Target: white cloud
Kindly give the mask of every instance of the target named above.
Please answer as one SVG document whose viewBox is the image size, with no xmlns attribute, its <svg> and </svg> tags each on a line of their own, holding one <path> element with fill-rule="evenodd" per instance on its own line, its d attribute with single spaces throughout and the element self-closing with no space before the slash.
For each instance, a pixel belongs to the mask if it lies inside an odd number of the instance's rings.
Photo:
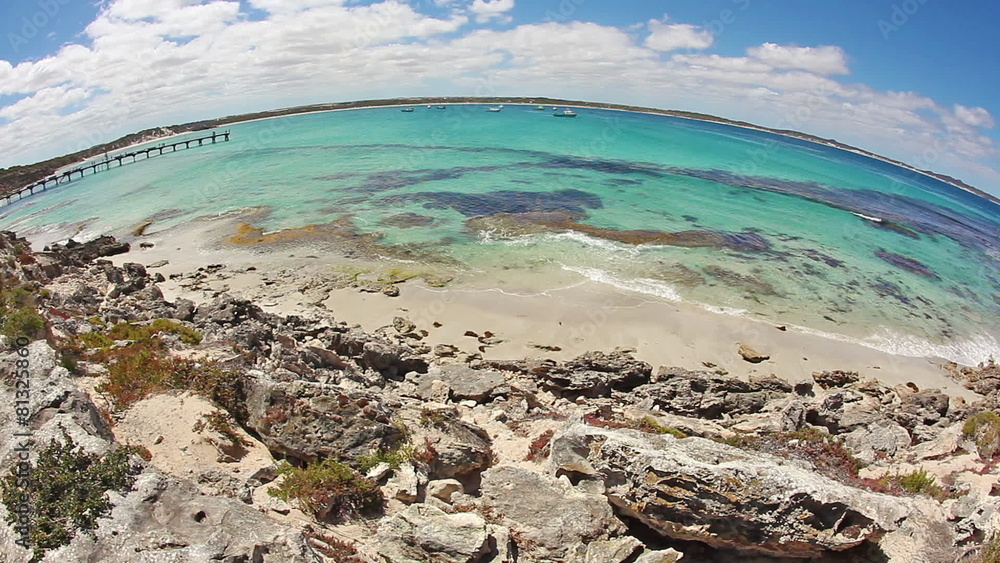
<svg viewBox="0 0 1000 563">
<path fill-rule="evenodd" d="M 658 51 L 665 52 L 683 49 L 702 50 L 711 47 L 714 42 L 714 38 L 711 32 L 701 27 L 689 24 L 667 24 L 665 20 L 649 20 L 648 25 L 650 33 L 644 44 L 649 48 Z"/>
<path fill-rule="evenodd" d="M 957 104 L 954 106 L 954 113 L 957 119 L 968 126 L 984 128 L 993 128 L 995 125 L 995 121 L 989 112 L 985 109 L 981 107 L 967 107 Z"/>
<path fill-rule="evenodd" d="M 469 9 L 474 15 L 477 22 L 485 22 L 496 18 L 502 22 L 507 23 L 511 21 L 511 17 L 506 13 L 513 9 L 515 5 L 515 0 L 474 0 Z"/>
<path fill-rule="evenodd" d="M 808 47 L 786 46 L 773 43 L 763 43 L 765 44 L 747 49 L 748 55 L 776 68 L 783 68 L 800 69 L 826 75 L 849 73 L 845 53 L 840 47 L 834 46 Z"/>
</svg>

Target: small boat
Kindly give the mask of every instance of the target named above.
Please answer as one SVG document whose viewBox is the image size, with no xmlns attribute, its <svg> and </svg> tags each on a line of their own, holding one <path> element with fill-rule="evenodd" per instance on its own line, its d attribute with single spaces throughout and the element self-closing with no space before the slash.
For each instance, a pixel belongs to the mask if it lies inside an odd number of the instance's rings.
<svg viewBox="0 0 1000 563">
<path fill-rule="evenodd" d="M 441 110 L 443 110 L 447 108 L 447 106 L 443 105 L 440 105 L 436 106 L 436 109 Z"/>
<path fill-rule="evenodd" d="M 554 111 L 558 110 L 558 107 L 554 106 L 552 108 L 553 112 Z"/>
<path fill-rule="evenodd" d="M 490 107 L 485 110 L 488 112 L 498 112 L 502 111 L 503 107 L 503 105 L 499 105 L 499 106 Z"/>
<path fill-rule="evenodd" d="M 576 113 L 569 109 L 566 109 L 561 112 L 554 113 L 553 116 L 558 117 L 569 117 L 573 118 L 578 117 Z"/>
<path fill-rule="evenodd" d="M 433 106 L 430 105 L 425 106 L 429 109 Z"/>
<path fill-rule="evenodd" d="M 539 105 L 534 109 L 537 111 L 545 111 L 546 109 L 547 108 L 543 105 Z"/>
<path fill-rule="evenodd" d="M 401 112 L 410 113 L 408 112 L 413 112 L 415 111 L 413 107 L 407 107 L 400 110 Z"/>
</svg>

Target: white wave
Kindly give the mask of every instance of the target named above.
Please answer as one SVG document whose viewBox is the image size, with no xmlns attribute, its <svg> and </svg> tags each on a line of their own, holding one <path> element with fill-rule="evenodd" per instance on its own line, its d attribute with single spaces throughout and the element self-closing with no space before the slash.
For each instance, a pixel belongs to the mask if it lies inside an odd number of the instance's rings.
<svg viewBox="0 0 1000 563">
<path fill-rule="evenodd" d="M 913 335 L 901 333 L 887 327 L 882 327 L 876 332 L 866 337 L 857 338 L 796 325 L 795 330 L 833 340 L 857 344 L 893 355 L 909 357 L 918 357 L 939 358 L 970 366 L 975 366 L 990 359 L 1000 359 L 1000 344 L 994 336 L 987 334 L 979 334 L 966 339 L 944 344 L 932 342 L 926 339 Z"/>
<path fill-rule="evenodd" d="M 557 233 L 545 233 L 521 235 L 511 235 L 495 230 L 480 232 L 480 244 L 496 244 L 508 246 L 530 246 L 547 242 L 570 242 L 585 246 L 619 254 L 623 252 L 636 253 L 641 247 L 622 244 L 591 236 L 574 231 L 569 231 Z"/>
<path fill-rule="evenodd" d="M 852 212 L 850 212 L 854 215 L 863 219 L 877 223 L 882 223 L 884 220 L 881 218 L 868 216 L 863 214 Z"/>
<path fill-rule="evenodd" d="M 682 298 L 675 288 L 661 281 L 645 278 L 623 279 L 609 272 L 600 269 L 562 265 L 562 269 L 579 274 L 592 281 L 612 286 L 621 289 L 658 297 L 673 302 L 681 302 Z"/>
<path fill-rule="evenodd" d="M 745 317 L 749 312 L 749 310 L 730 307 L 716 306 L 707 304 L 697 303 L 698 306 L 710 312 L 718 314 L 733 316 Z"/>
</svg>

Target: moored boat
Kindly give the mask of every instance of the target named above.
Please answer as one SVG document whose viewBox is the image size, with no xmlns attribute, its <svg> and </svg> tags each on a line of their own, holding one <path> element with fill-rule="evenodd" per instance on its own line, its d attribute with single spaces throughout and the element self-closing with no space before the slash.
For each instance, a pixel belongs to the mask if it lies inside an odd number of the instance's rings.
<svg viewBox="0 0 1000 563">
<path fill-rule="evenodd" d="M 566 109 L 561 112 L 557 112 L 553 114 L 553 116 L 558 117 L 568 117 L 572 118 L 577 117 L 576 113 L 569 109 Z"/>
<path fill-rule="evenodd" d="M 400 110 L 402 112 L 407 112 L 405 113 L 413 112 L 415 111 L 413 107 L 407 107 Z"/>
<path fill-rule="evenodd" d="M 504 106 L 502 105 L 498 105 L 500 106 L 495 106 L 487 108 L 486 111 L 489 112 L 501 112 Z"/>
</svg>

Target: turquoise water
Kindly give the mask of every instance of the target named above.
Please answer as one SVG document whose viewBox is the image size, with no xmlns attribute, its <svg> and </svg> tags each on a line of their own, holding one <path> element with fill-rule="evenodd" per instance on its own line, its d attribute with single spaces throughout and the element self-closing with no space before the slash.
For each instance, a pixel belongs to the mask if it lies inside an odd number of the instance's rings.
<svg viewBox="0 0 1000 563">
<path fill-rule="evenodd" d="M 81 231 L 80 237 L 126 232 L 145 219 L 156 216 L 153 232 L 199 217 L 250 207 L 266 207 L 270 212 L 256 224 L 269 232 L 348 217 L 360 232 L 382 232 L 385 245 L 421 244 L 435 256 L 462 264 L 467 272 L 479 272 L 475 284 L 486 286 L 498 270 L 555 271 L 663 299 L 696 302 L 716 311 L 746 315 L 856 339 L 879 348 L 906 354 L 936 354 L 970 364 L 1000 353 L 1000 206 L 951 186 L 874 159 L 828 147 L 748 129 L 671 117 L 580 108 L 578 119 L 560 119 L 529 106 L 508 106 L 498 114 L 472 104 L 402 113 L 395 107 L 309 114 L 232 125 L 233 141 L 155 158 L 76 181 L 0 209 L 0 227 L 25 233 Z M 417 225 L 398 222 L 403 212 L 419 215 Z M 472 219 L 500 212 L 511 214 L 495 222 Z M 559 212 L 557 220 L 530 212 Z"/>
</svg>

